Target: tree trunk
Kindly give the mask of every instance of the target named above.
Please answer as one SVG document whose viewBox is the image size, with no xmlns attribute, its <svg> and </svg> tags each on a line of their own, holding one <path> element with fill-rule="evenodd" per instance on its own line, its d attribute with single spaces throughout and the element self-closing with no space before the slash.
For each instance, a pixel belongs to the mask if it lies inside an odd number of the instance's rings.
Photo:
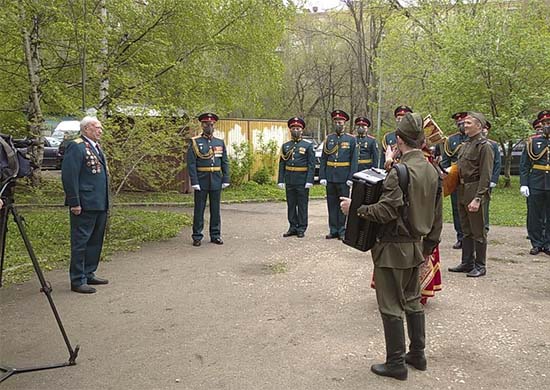
<svg viewBox="0 0 550 390">
<path fill-rule="evenodd" d="M 21 25 L 21 35 L 23 42 L 26 63 L 30 87 L 29 96 L 29 102 L 26 109 L 27 125 L 29 133 L 35 141 L 34 145 L 31 149 L 31 159 L 37 167 L 33 172 L 31 178 L 31 182 L 34 187 L 41 183 L 41 167 L 43 158 L 44 148 L 44 140 L 42 137 L 43 117 L 40 104 L 41 94 L 40 63 L 40 49 L 39 45 L 40 39 L 39 29 L 40 25 L 39 15 L 33 15 L 32 22 L 32 29 L 30 33 L 26 26 L 26 16 L 25 7 L 22 0 L 18 1 L 19 13 L 19 17 Z"/>
<path fill-rule="evenodd" d="M 99 69 L 100 76 L 99 97 L 99 104 L 98 109 L 102 119 L 108 118 L 110 100 L 109 91 L 109 71 L 108 56 L 109 52 L 108 47 L 108 24 L 107 15 L 106 0 L 100 0 L 100 19 L 103 29 L 104 34 L 101 40 L 100 55 L 101 61 Z"/>
</svg>

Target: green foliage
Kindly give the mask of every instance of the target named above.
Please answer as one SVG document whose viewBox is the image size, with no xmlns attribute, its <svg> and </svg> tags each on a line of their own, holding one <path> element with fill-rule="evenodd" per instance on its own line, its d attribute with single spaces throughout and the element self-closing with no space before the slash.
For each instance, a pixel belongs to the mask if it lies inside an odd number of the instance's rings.
<svg viewBox="0 0 550 390">
<path fill-rule="evenodd" d="M 234 144 L 232 145 L 234 152 L 232 156 L 229 156 L 230 165 L 231 183 L 235 186 L 239 186 L 243 184 L 249 175 L 250 175 L 254 160 L 253 152 L 249 143 L 245 141 L 238 145 Z"/>
<path fill-rule="evenodd" d="M 103 257 L 107 257 L 117 251 L 136 250 L 140 248 L 141 243 L 154 240 L 164 240 L 176 236 L 183 227 L 192 224 L 189 216 L 175 213 L 132 209 L 114 209 L 110 219 L 110 228 L 104 244 Z M 59 267 L 68 265 L 70 257 L 70 248 L 69 217 L 67 209 L 20 209 L 19 213 L 24 216 L 26 229 L 32 245 L 41 266 L 44 271 Z M 4 269 L 5 280 L 9 283 L 18 282 L 29 279 L 33 274 L 32 263 L 14 222 L 10 219 L 8 223 L 8 231 L 6 243 L 6 253 Z"/>
<path fill-rule="evenodd" d="M 263 166 L 253 174 L 252 179 L 255 182 L 261 185 L 264 184 L 268 184 L 272 183 L 272 176 L 269 171 L 269 169 L 265 166 Z"/>
</svg>

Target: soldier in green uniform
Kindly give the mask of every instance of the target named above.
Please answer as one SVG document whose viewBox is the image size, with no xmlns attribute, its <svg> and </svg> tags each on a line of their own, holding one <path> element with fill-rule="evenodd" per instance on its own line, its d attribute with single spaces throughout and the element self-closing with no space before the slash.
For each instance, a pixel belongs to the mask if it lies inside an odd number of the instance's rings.
<svg viewBox="0 0 550 390">
<path fill-rule="evenodd" d="M 229 166 L 226 147 L 224 141 L 213 136 L 214 130 L 214 125 L 218 120 L 218 116 L 213 113 L 203 113 L 198 116 L 198 120 L 201 122 L 202 134 L 191 139 L 187 154 L 187 165 L 194 194 L 193 234 L 192 232 L 193 246 L 200 246 L 203 238 L 204 215 L 207 199 L 209 197 L 210 216 L 209 233 L 211 242 L 220 245 L 224 244 L 221 235 L 221 217 L 220 213 L 221 191 L 230 185 Z"/>
<path fill-rule="evenodd" d="M 389 162 L 387 167 L 386 164 L 386 152 L 388 149 L 392 150 L 396 150 L 396 131 L 392 131 L 385 134 L 382 140 L 382 152 L 380 158 L 380 163 L 378 167 L 388 169 L 393 161 Z M 394 111 L 394 117 L 397 125 L 406 113 L 412 113 L 413 111 L 411 107 L 404 105 L 402 105 L 397 107 Z"/>
<path fill-rule="evenodd" d="M 368 131 L 371 125 L 371 121 L 365 117 L 357 117 L 355 121 L 357 136 L 356 136 L 358 152 L 358 172 L 373 167 L 377 167 L 379 159 L 378 154 L 378 145 L 375 137 L 369 134 Z"/>
<path fill-rule="evenodd" d="M 542 134 L 534 135 L 528 139 L 520 161 L 520 191 L 528 200 L 528 224 L 527 228 L 532 247 L 529 254 L 536 255 L 542 252 L 550 255 L 550 227 L 548 222 L 550 221 L 550 110 L 540 111 L 537 118 L 542 126 Z"/>
<path fill-rule="evenodd" d="M 334 110 L 331 114 L 333 125 L 334 133 L 329 134 L 324 141 L 322 154 L 320 160 L 320 167 L 319 171 L 320 183 L 326 187 L 328 214 L 329 212 L 329 234 L 324 238 L 329 239 L 343 239 L 345 232 L 345 216 L 340 209 L 339 204 L 339 198 L 349 196 L 349 189 L 352 184 L 351 180 L 353 175 L 357 170 L 358 157 L 356 145 L 356 139 L 353 135 L 344 133 L 344 125 L 349 119 L 349 115 L 341 110 Z"/>
<path fill-rule="evenodd" d="M 458 157 L 458 152 L 462 146 L 463 142 L 468 138 L 464 132 L 464 120 L 467 114 L 466 112 L 457 112 L 450 117 L 454 120 L 459 131 L 447 137 L 443 147 L 441 166 L 446 169 L 457 163 Z M 455 190 L 451 195 L 451 200 L 453 223 L 456 234 L 457 240 L 453 246 L 453 249 L 461 249 L 462 245 L 463 233 L 460 223 L 458 208 L 457 193 Z M 454 268 L 449 268 L 449 271 L 454 272 Z"/>
<path fill-rule="evenodd" d="M 302 134 L 305 127 L 305 122 L 302 118 L 294 117 L 287 122 L 291 135 L 291 140 L 282 145 L 279 162 L 278 185 L 281 189 L 286 189 L 287 212 L 289 225 L 288 231 L 282 237 L 296 236 L 299 238 L 303 238 L 308 225 L 308 210 L 309 190 L 313 185 L 315 166 L 315 154 L 312 141 L 302 139 Z"/>
<path fill-rule="evenodd" d="M 62 181 L 65 194 L 65 205 L 69 206 L 70 214 L 71 249 L 70 271 L 71 291 L 88 294 L 97 292 L 95 288 L 90 285 L 99 285 L 108 284 L 108 280 L 95 275 L 101 255 L 109 206 L 108 172 L 106 159 L 99 145 L 99 141 L 103 132 L 102 124 L 97 118 L 86 116 L 80 123 L 81 136 L 67 144 L 62 165 Z"/>
<path fill-rule="evenodd" d="M 484 128 L 482 132 L 483 136 L 487 139 L 490 144 L 492 148 L 494 157 L 493 164 L 493 168 L 490 182 L 490 186 L 489 193 L 491 194 L 493 188 L 497 186 L 500 175 L 501 169 L 501 156 L 497 141 L 488 138 L 489 131 L 491 130 L 492 124 L 487 120 Z M 487 206 L 485 209 L 486 216 L 485 217 L 485 228 L 488 233 L 489 229 L 489 216 L 490 200 L 490 196 L 487 201 Z"/>
<path fill-rule="evenodd" d="M 391 169 L 383 183 L 383 191 L 378 203 L 360 206 L 357 210 L 358 216 L 381 225 L 377 241 L 372 249 L 377 300 L 383 323 L 386 346 L 386 363 L 373 365 L 371 369 L 375 374 L 405 380 L 408 374 L 406 363 L 420 370 L 427 370 L 427 363 L 424 351 L 425 347 L 425 319 L 421 297 L 419 267 L 439 243 L 442 229 L 442 202 L 441 185 L 438 173 L 432 164 L 427 161 L 421 148 L 425 140 L 422 116 L 416 113 L 407 113 L 400 122 L 397 129 L 397 146 L 402 154 L 400 164 L 404 165 L 408 172 L 409 180 L 407 196 L 409 206 L 405 208 L 404 195 L 399 184 L 399 179 L 396 169 Z M 409 352 L 406 354 L 403 313 L 406 317 L 410 346 Z M 342 208 L 345 213 L 349 210 L 350 199 L 342 199 Z"/>
<path fill-rule="evenodd" d="M 468 138 L 460 149 L 457 162 L 459 171 L 460 181 L 457 189 L 460 223 L 464 233 L 462 244 L 462 257 L 461 264 L 453 268 L 452 272 L 466 272 L 468 277 L 483 277 L 486 272 L 487 234 L 485 227 L 485 210 L 490 195 L 489 191 L 494 159 L 492 146 L 482 134 L 483 127 L 487 124 L 483 114 L 470 111 L 464 119 L 464 132 Z"/>
</svg>

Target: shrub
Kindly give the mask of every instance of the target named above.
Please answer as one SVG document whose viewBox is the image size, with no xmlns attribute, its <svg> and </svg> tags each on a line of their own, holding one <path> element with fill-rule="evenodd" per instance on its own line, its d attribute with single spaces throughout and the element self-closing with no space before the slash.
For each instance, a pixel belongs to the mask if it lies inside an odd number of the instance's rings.
<svg viewBox="0 0 550 390">
<path fill-rule="evenodd" d="M 259 184 L 268 184 L 272 183 L 272 178 L 271 180 L 272 175 L 267 167 L 264 166 L 259 170 L 254 173 L 252 179 L 255 182 Z"/>
</svg>

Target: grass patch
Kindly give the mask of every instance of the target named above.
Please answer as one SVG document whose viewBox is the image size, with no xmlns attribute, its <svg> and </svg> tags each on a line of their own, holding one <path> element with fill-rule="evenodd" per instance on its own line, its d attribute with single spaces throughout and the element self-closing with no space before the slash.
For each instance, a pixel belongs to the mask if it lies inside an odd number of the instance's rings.
<svg viewBox="0 0 550 390">
<path fill-rule="evenodd" d="M 271 272 L 275 274 L 279 274 L 286 273 L 288 269 L 287 268 L 287 264 L 283 262 L 281 262 L 279 263 L 271 264 L 268 266 Z"/>
<path fill-rule="evenodd" d="M 189 216 L 170 212 L 149 210 L 141 210 L 117 208 L 113 212 L 110 219 L 110 227 L 105 242 L 102 260 L 108 259 L 114 252 L 140 249 L 142 242 L 164 240 L 176 236 L 183 227 L 192 224 Z M 68 210 L 64 209 L 26 209 L 17 211 L 24 217 L 26 230 L 36 255 L 44 271 L 68 265 L 70 257 L 70 239 Z M 34 272 L 31 261 L 13 218 L 9 218 L 4 271 L 4 280 L 7 284 L 26 280 L 33 276 Z"/>
</svg>

